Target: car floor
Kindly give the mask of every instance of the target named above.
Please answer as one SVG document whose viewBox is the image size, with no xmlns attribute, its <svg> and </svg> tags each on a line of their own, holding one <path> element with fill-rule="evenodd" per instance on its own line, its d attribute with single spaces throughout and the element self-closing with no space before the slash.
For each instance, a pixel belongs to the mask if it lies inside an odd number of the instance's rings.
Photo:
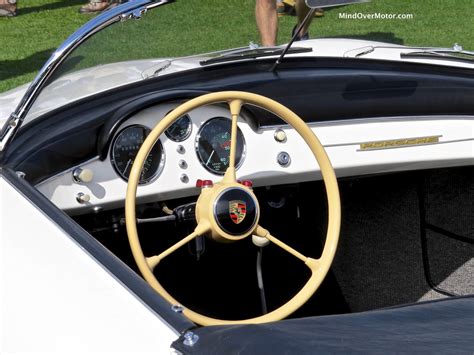
<svg viewBox="0 0 474 355">
<path fill-rule="evenodd" d="M 474 293 L 474 240 L 473 233 L 474 169 L 464 168 L 435 170 L 423 172 L 405 173 L 382 177 L 368 177 L 341 184 L 341 195 L 344 201 L 342 233 L 333 269 L 351 311 L 361 311 L 419 301 L 441 298 L 450 295 L 465 295 Z M 437 233 L 430 229 L 431 225 L 441 228 L 444 233 Z"/>
</svg>

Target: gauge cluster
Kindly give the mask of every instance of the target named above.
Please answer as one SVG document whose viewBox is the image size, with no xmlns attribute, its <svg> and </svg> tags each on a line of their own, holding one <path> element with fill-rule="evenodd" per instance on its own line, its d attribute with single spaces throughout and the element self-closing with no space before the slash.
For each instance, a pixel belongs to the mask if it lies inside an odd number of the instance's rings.
<svg viewBox="0 0 474 355">
<path fill-rule="evenodd" d="M 139 182 L 140 186 L 147 184 L 158 178 L 165 166 L 166 155 L 163 141 L 167 141 L 170 146 L 179 142 L 179 149 L 186 150 L 183 145 L 187 141 L 194 144 L 195 158 L 205 170 L 216 176 L 223 176 L 229 165 L 230 159 L 231 133 L 231 121 L 229 117 L 220 116 L 214 117 L 206 117 L 205 119 L 201 116 L 194 123 L 189 113 L 181 117 L 172 124 L 159 139 L 149 154 L 144 164 Z M 136 156 L 145 139 L 151 131 L 152 125 L 149 127 L 143 124 L 130 124 L 120 129 L 112 141 L 109 155 L 111 164 L 118 176 L 123 180 L 127 182 Z M 244 161 L 246 149 L 244 135 L 239 127 L 237 133 L 236 168 L 238 169 Z M 186 169 L 189 162 L 181 158 L 177 166 L 182 169 Z M 196 133 L 191 138 L 193 131 L 193 124 L 197 126 Z M 186 155 L 189 161 L 189 154 Z"/>
</svg>

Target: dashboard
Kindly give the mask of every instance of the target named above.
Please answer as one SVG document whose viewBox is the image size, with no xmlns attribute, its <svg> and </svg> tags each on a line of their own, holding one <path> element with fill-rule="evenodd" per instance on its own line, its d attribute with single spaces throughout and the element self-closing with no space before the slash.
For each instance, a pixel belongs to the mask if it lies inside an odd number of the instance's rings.
<svg viewBox="0 0 474 355">
<path fill-rule="evenodd" d="M 351 119 L 343 122 L 315 122 L 308 124 L 324 146 L 339 177 L 432 167 L 443 165 L 455 154 L 459 158 L 459 152 L 467 150 L 459 145 L 472 145 L 472 142 L 459 142 L 460 135 L 465 134 L 468 121 L 452 119 L 441 127 L 436 124 L 437 119 L 414 119 L 406 120 L 399 118 L 373 119 Z M 206 105 L 191 111 L 181 117 L 160 137 L 145 162 L 137 193 L 137 201 L 141 203 L 154 202 L 198 195 L 201 190 L 195 185 L 198 180 L 219 181 L 229 164 L 231 118 L 228 105 Z M 97 156 L 85 162 L 67 169 L 39 183 L 35 186 L 57 206 L 71 215 L 92 213 L 124 206 L 128 176 L 136 154 L 147 135 L 163 117 L 182 103 L 182 101 L 171 101 L 152 106 L 137 112 L 121 123 L 114 131 L 108 144 L 106 157 Z M 261 127 L 255 123 L 258 118 L 253 116 L 252 111 L 243 109 L 238 120 L 238 135 L 236 165 L 238 180 L 251 180 L 254 186 L 265 186 L 295 183 L 321 179 L 319 167 L 309 148 L 296 131 L 282 121 L 279 125 Z M 444 141 L 443 150 L 438 149 L 437 144 L 401 145 L 388 150 L 374 146 L 383 140 L 389 141 L 415 137 L 435 137 L 439 142 Z M 364 144 L 372 147 L 377 149 L 364 149 Z M 467 153 L 466 161 L 470 158 Z"/>
<path fill-rule="evenodd" d="M 141 203 L 197 195 L 199 190 L 196 186 L 197 180 L 210 180 L 215 182 L 221 179 L 229 165 L 231 126 L 231 117 L 227 105 L 209 105 L 194 110 L 181 117 L 170 126 L 155 144 L 144 164 L 138 190 L 138 198 Z M 119 126 L 110 142 L 106 159 L 102 160 L 96 157 L 78 166 L 73 167 L 38 184 L 37 188 L 58 206 L 72 214 L 90 213 L 123 206 L 127 182 L 136 155 L 145 138 L 162 118 L 181 103 L 177 102 L 157 105 L 143 110 L 133 115 Z M 311 159 L 311 153 L 299 136 L 293 132 L 291 141 L 301 140 L 287 152 L 288 134 L 281 128 L 257 129 L 250 114 L 242 113 L 238 121 L 236 161 L 237 175 L 239 179 L 256 179 L 257 184 L 264 176 L 254 173 L 263 167 L 267 172 L 264 177 L 269 179 L 273 175 L 278 176 L 292 165 L 290 154 L 300 155 L 300 148 L 306 150 L 307 159 Z"/>
</svg>

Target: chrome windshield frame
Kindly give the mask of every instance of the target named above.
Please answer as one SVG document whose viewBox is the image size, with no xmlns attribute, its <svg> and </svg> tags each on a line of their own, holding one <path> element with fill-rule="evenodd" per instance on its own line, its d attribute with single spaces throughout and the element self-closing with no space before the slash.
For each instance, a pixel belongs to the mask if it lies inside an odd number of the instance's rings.
<svg viewBox="0 0 474 355">
<path fill-rule="evenodd" d="M 92 19 L 76 31 L 70 36 L 60 45 L 46 62 L 28 88 L 14 111 L 10 115 L 0 132 L 0 152 L 4 151 L 21 125 L 32 106 L 47 83 L 49 79 L 60 65 L 74 50 L 91 36 L 105 28 L 117 22 L 121 22 L 133 19 L 140 19 L 149 9 L 175 2 L 175 0 L 131 0 L 107 11 Z"/>
</svg>

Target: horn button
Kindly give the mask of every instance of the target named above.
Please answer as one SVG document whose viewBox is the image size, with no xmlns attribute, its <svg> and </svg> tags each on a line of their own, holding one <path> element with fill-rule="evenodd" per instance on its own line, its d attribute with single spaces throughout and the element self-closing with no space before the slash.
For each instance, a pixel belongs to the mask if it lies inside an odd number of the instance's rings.
<svg viewBox="0 0 474 355">
<path fill-rule="evenodd" d="M 258 204 L 254 197 L 249 192 L 242 188 L 236 187 L 231 187 L 221 192 L 217 197 L 215 201 L 213 210 L 214 218 L 218 226 L 226 233 L 232 236 L 244 236 L 253 230 L 256 224 L 258 213 Z"/>
</svg>

